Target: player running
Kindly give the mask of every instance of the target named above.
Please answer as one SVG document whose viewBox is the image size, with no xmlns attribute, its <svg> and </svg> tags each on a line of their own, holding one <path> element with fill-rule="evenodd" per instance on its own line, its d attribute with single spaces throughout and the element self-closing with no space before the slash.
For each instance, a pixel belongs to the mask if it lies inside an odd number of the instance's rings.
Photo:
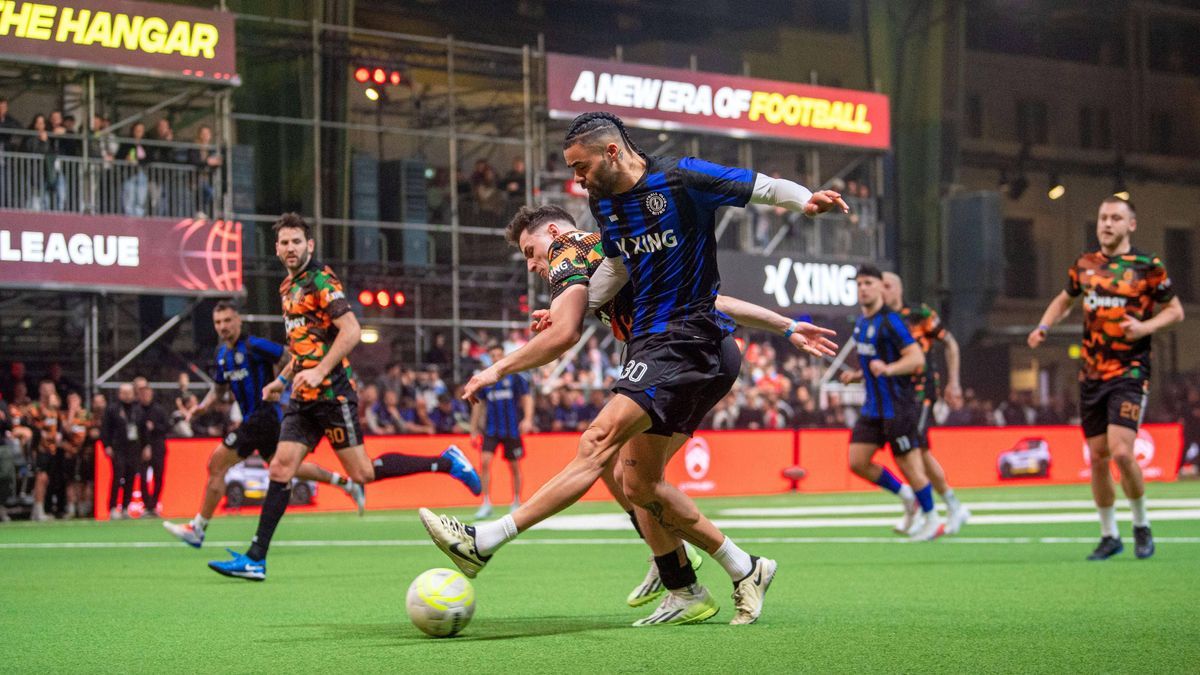
<svg viewBox="0 0 1200 675">
<path fill-rule="evenodd" d="M 689 541 L 710 553 L 733 579 L 736 614 L 731 624 L 752 624 L 761 614 L 763 598 L 775 574 L 776 561 L 747 554 L 703 516 L 690 498 L 663 479 L 666 459 L 729 390 L 738 373 L 741 355 L 732 337 L 733 321 L 714 306 L 719 284 L 714 226 L 716 210 L 723 205 L 744 206 L 752 199 L 815 215 L 844 204 L 836 192 L 813 193 L 796 184 L 691 158 L 673 159 L 646 156 L 631 142 L 620 119 L 608 113 L 587 113 L 573 120 L 564 142 L 564 156 L 581 186 L 589 191 L 591 212 L 601 227 L 602 247 L 611 275 L 621 267 L 627 268 L 633 295 L 627 361 L 610 400 L 582 436 L 576 457 L 513 514 L 473 528 L 422 508 L 420 517 L 436 543 L 469 576 L 473 578 L 501 546 L 525 530 L 574 503 L 604 472 L 606 466 L 620 450 L 623 491 L 639 507 L 638 518 L 665 581 L 672 561 L 678 569 L 686 558 L 673 536 Z M 522 370 L 540 365 L 579 340 L 580 323 L 557 321 L 508 358 L 511 369 Z M 716 612 L 706 590 L 672 593 L 660 622 L 707 605 L 700 621 Z M 576 285 L 564 290 L 551 306 L 551 315 L 580 316 L 588 294 Z M 480 378 L 467 385 L 468 397 L 491 382 Z"/>
<path fill-rule="evenodd" d="M 918 426 L 921 410 L 914 393 L 914 375 L 921 372 L 926 362 L 921 347 L 914 340 L 902 318 L 884 304 L 883 273 L 874 265 L 862 265 L 856 275 L 858 298 L 862 312 L 855 325 L 854 334 L 866 395 L 861 414 L 853 428 L 849 449 L 849 465 L 855 474 L 900 497 L 908 513 L 917 504 L 920 510 L 919 521 L 913 524 L 910 536 L 915 541 L 932 541 L 942 534 L 943 526 L 934 508 L 931 485 L 924 472 Z M 885 467 L 873 462 L 872 458 L 885 444 L 890 445 L 894 459 L 909 483 L 904 485 Z"/>
<path fill-rule="evenodd" d="M 1091 486 L 1101 525 L 1101 540 L 1087 560 L 1104 560 L 1123 551 L 1115 514 L 1115 493 L 1109 461 L 1115 461 L 1120 471 L 1122 488 L 1131 505 L 1136 558 L 1150 558 L 1156 551 L 1146 507 L 1143 475 L 1134 454 L 1134 443 L 1146 404 L 1151 370 L 1151 336 L 1158 330 L 1184 320 L 1184 309 L 1174 293 L 1162 259 L 1132 247 L 1131 236 L 1138 224 L 1132 202 L 1109 196 L 1100 205 L 1096 229 L 1100 249 L 1080 255 L 1068 272 L 1067 287 L 1052 300 L 1026 342 L 1033 349 L 1043 343 L 1049 328 L 1067 316 L 1075 298 L 1083 296 L 1083 357 L 1079 379 L 1082 428 L 1090 452 Z M 1163 305 L 1156 314 L 1156 305 Z"/>
<path fill-rule="evenodd" d="M 276 377 L 276 370 L 285 367 L 290 358 L 281 344 L 243 333 L 241 316 L 234 304 L 228 301 L 220 301 L 213 308 L 213 324 L 221 343 L 217 349 L 213 386 L 201 402 L 186 412 L 186 420 L 201 414 L 232 391 L 243 418 L 242 423 L 219 443 L 210 456 L 206 489 L 199 512 L 189 522 L 181 524 L 164 521 L 163 527 L 183 542 L 195 548 L 202 547 L 207 527 L 225 491 L 225 476 L 228 470 L 257 450 L 264 461 L 270 462 L 278 444 L 282 411 L 280 403 L 261 400 L 263 388 Z M 355 501 L 361 516 L 365 506 L 365 494 L 362 485 L 337 473 L 332 473 L 310 462 L 303 462 L 296 471 L 297 478 L 336 485 Z"/>
<path fill-rule="evenodd" d="M 374 481 L 425 472 L 446 472 L 463 483 L 477 496 L 480 490 L 478 477 L 468 460 L 454 445 L 436 458 L 387 453 L 372 461 L 365 453 L 357 412 L 357 401 L 348 355 L 360 340 L 360 328 L 333 270 L 312 258 L 315 246 L 310 225 L 296 213 L 283 215 L 272 227 L 276 235 L 276 254 L 289 273 L 279 289 L 292 359 L 281 375 L 263 388 L 263 400 L 277 400 L 290 377 L 294 388 L 282 421 L 277 448 L 269 469 L 270 481 L 254 539 L 245 555 L 229 549 L 232 560 L 209 562 L 209 567 L 220 574 L 258 581 L 266 579 L 265 561 L 271 538 L 288 505 L 292 481 L 303 459 L 324 437 L 328 438 L 351 480 L 361 485 Z"/>
<path fill-rule="evenodd" d="M 970 517 L 970 512 L 957 498 L 946 478 L 944 470 L 931 452 L 928 430 L 933 423 L 932 409 L 939 393 L 940 375 L 934 360 L 929 357 L 935 341 L 944 344 L 947 369 L 946 396 L 961 396 L 960 369 L 960 350 L 957 341 L 943 323 L 935 310 L 923 303 L 906 304 L 903 299 L 903 283 L 899 275 L 892 272 L 883 272 L 883 291 L 885 304 L 903 317 L 914 339 L 920 346 L 925 357 L 925 367 L 923 371 L 913 375 L 913 387 L 921 410 L 918 422 L 919 445 L 926 475 L 935 490 L 945 501 L 947 508 L 945 534 L 952 535 L 957 533 Z M 905 535 L 912 529 L 917 509 L 907 510 L 903 519 L 894 530 Z"/>
</svg>

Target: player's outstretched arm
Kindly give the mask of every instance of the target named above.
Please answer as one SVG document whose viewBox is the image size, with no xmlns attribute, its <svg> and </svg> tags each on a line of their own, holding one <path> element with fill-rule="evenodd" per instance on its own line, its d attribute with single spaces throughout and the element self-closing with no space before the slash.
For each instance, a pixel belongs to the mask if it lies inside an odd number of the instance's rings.
<svg viewBox="0 0 1200 675">
<path fill-rule="evenodd" d="M 872 373 L 877 376 L 892 377 L 902 375 L 911 375 L 921 370 L 925 364 L 924 353 L 918 343 L 913 342 L 904 347 L 901 351 L 901 358 L 891 363 L 886 363 L 880 359 L 874 359 L 869 363 Z"/>
<path fill-rule="evenodd" d="M 471 378 L 464 388 L 463 399 L 473 403 L 478 401 L 477 394 L 482 388 L 494 384 L 507 375 L 542 366 L 559 357 L 581 339 L 582 325 L 587 303 L 587 284 L 576 284 L 565 289 L 551 304 L 550 313 L 554 318 L 546 329 L 536 334 L 529 342 Z"/>
<path fill-rule="evenodd" d="M 189 421 L 195 416 L 203 414 L 212 405 L 217 401 L 223 399 L 230 389 L 228 383 L 213 383 L 203 400 L 185 413 L 185 419 Z"/>
<path fill-rule="evenodd" d="M 1049 329 L 1068 315 L 1073 302 L 1074 298 L 1064 290 L 1059 293 L 1050 303 L 1040 319 L 1037 327 L 1027 336 L 1027 344 L 1032 348 L 1038 347 L 1045 339 Z"/>
<path fill-rule="evenodd" d="M 1184 317 L 1184 310 L 1178 297 L 1173 297 L 1152 318 L 1140 321 L 1132 317 L 1127 317 L 1122 321 L 1121 326 L 1125 330 L 1126 338 L 1130 340 L 1137 340 L 1148 336 L 1161 329 L 1183 321 Z"/>
<path fill-rule="evenodd" d="M 769 331 L 777 335 L 783 335 L 797 348 L 816 356 L 836 356 L 837 344 L 828 338 L 836 335 L 835 331 L 817 326 L 808 322 L 796 321 L 761 306 L 725 295 L 718 295 L 715 300 L 716 309 L 733 318 L 740 326 Z"/>
<path fill-rule="evenodd" d="M 943 342 L 946 348 L 945 355 L 947 366 L 947 378 L 946 391 L 954 393 L 956 395 L 961 395 L 961 385 L 960 374 L 961 354 L 960 345 L 950 331 L 946 330 L 944 334 Z"/>
<path fill-rule="evenodd" d="M 750 202 L 777 206 L 793 211 L 801 212 L 810 217 L 836 209 L 849 214 L 849 207 L 838 192 L 831 190 L 821 190 L 814 193 L 807 188 L 790 180 L 757 174 Z"/>
<path fill-rule="evenodd" d="M 611 300 L 628 281 L 628 270 L 622 257 L 613 257 L 603 259 L 589 279 L 588 288 L 588 311 L 595 311 Z"/>
</svg>

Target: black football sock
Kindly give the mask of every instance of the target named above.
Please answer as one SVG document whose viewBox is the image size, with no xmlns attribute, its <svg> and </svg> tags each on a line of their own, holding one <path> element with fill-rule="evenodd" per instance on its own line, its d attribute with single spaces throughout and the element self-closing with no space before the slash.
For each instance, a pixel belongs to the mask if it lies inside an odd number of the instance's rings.
<svg viewBox="0 0 1200 675">
<path fill-rule="evenodd" d="M 441 459 L 441 457 L 427 457 L 406 455 L 398 453 L 387 453 L 377 458 L 373 461 L 375 480 L 379 480 L 427 472 L 450 472 L 450 463 Z"/>
<path fill-rule="evenodd" d="M 634 511 L 634 510 L 627 511 L 630 518 L 632 524 L 639 537 L 644 540 L 645 538 L 642 532 Z"/>
<path fill-rule="evenodd" d="M 679 590 L 695 584 L 697 580 L 696 574 L 683 546 L 664 555 L 654 557 L 662 583 L 668 590 Z"/>
<path fill-rule="evenodd" d="M 273 535 L 278 524 L 285 512 L 289 503 L 291 494 L 291 482 L 270 481 L 268 490 L 264 501 L 256 534 L 246 555 L 253 560 L 260 561 L 265 560 Z"/>
</svg>

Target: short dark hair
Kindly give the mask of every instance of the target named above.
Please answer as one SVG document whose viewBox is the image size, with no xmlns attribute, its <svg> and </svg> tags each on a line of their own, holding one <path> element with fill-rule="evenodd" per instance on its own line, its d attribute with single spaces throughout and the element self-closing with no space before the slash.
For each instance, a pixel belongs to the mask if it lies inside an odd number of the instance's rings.
<svg viewBox="0 0 1200 675">
<path fill-rule="evenodd" d="M 224 311 L 233 311 L 238 314 L 239 308 L 235 302 L 231 300 L 220 300 L 213 306 L 213 313 Z"/>
<path fill-rule="evenodd" d="M 1136 210 L 1133 201 L 1113 195 L 1102 200 L 1102 204 L 1108 204 L 1121 203 L 1126 205 L 1132 215 L 1136 218 Z"/>
<path fill-rule="evenodd" d="M 531 233 L 552 222 L 557 221 L 567 222 L 572 228 L 576 226 L 575 220 L 565 209 L 554 205 L 545 205 L 537 207 L 522 206 L 517 212 L 506 227 L 505 236 L 507 242 L 513 246 L 519 246 L 519 239 L 522 233 L 527 231 Z"/>
<path fill-rule="evenodd" d="M 864 264 L 858 267 L 855 277 L 856 279 L 860 277 L 873 277 L 883 281 L 883 274 L 879 267 L 872 264 Z"/>
<path fill-rule="evenodd" d="M 299 229 L 303 231 L 306 239 L 312 239 L 312 229 L 310 224 L 301 216 L 297 213 L 293 212 L 289 212 L 282 215 L 274 224 L 272 229 L 277 238 L 279 232 L 283 229 Z"/>
</svg>

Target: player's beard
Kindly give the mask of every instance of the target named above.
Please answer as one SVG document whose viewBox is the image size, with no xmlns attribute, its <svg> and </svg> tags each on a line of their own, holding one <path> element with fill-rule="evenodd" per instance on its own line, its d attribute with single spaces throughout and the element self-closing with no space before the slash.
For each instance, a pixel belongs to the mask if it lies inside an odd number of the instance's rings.
<svg viewBox="0 0 1200 675">
<path fill-rule="evenodd" d="M 614 167 L 610 167 L 607 165 L 603 165 L 594 172 L 594 179 L 587 181 L 586 189 L 588 190 L 590 196 L 594 196 L 598 198 L 609 198 L 615 195 L 615 187 L 618 181 L 619 175 L 618 170 Z"/>
<path fill-rule="evenodd" d="M 295 274 L 303 270 L 308 264 L 312 256 L 311 252 L 306 249 L 301 251 L 297 254 L 297 263 L 294 268 L 287 265 L 286 258 L 281 260 L 288 270 L 290 274 Z"/>
</svg>

